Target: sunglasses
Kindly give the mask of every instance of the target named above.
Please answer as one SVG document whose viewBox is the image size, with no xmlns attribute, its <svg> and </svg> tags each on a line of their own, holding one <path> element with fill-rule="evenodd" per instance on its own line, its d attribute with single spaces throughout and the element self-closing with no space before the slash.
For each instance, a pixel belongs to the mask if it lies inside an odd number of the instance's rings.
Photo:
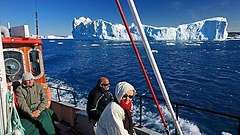
<svg viewBox="0 0 240 135">
<path fill-rule="evenodd" d="M 124 96 L 123 94 L 123 98 L 127 99 L 125 98 L 129 97 L 129 99 L 133 99 L 134 96 L 133 95 L 129 95 L 125 94 Z"/>
<path fill-rule="evenodd" d="M 103 86 L 109 86 L 111 84 L 107 83 L 109 84 L 100 84 Z"/>
</svg>

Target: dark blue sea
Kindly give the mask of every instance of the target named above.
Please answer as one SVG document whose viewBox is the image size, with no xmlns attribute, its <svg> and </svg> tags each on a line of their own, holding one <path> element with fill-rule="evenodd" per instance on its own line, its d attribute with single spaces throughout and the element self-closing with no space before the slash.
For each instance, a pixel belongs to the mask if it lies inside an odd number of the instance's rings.
<svg viewBox="0 0 240 135">
<path fill-rule="evenodd" d="M 240 116 L 240 40 L 230 40 L 232 41 L 187 43 L 181 42 L 176 43 L 161 41 L 149 42 L 170 99 L 172 101 L 190 105 L 220 112 L 233 115 Z M 95 86 L 99 77 L 104 76 L 110 78 L 111 87 L 111 91 L 114 92 L 115 85 L 120 81 L 126 81 L 131 83 L 137 90 L 137 95 L 142 95 L 151 96 L 150 92 L 134 51 L 130 42 L 104 42 L 63 40 L 43 40 L 43 54 L 45 62 L 44 65 L 48 83 L 66 87 L 75 91 L 77 96 L 78 106 L 86 106 L 88 92 Z M 238 134 L 238 128 L 239 120 L 222 117 L 181 107 L 179 111 L 179 122 L 184 134 L 192 134 L 196 135 L 200 134 L 209 135 L 234 135 Z M 153 129 L 159 132 L 163 131 L 162 122 L 155 105 L 152 100 L 144 100 L 143 125 Z M 144 46 L 141 42 L 137 42 L 137 47 L 141 55 L 141 57 L 154 89 L 156 95 L 159 99 L 163 97 L 148 59 Z M 165 104 L 160 102 L 160 104 L 167 122 L 172 130 L 174 125 Z M 135 109 L 134 120 L 137 124 L 139 117 L 139 108 L 138 103 L 139 99 L 134 99 L 135 104 L 134 109 Z M 67 100 L 68 94 L 61 96 L 66 96 Z"/>
</svg>

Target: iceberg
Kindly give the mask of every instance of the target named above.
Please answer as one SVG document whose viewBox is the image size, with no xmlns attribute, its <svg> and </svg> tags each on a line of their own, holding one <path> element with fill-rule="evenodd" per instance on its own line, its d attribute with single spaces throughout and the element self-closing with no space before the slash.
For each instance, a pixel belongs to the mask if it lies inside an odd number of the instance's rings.
<svg viewBox="0 0 240 135">
<path fill-rule="evenodd" d="M 37 37 L 43 39 L 73 39 L 73 36 L 71 35 L 66 36 L 54 35 L 48 35 L 44 36 L 42 35 L 37 35 L 31 34 L 30 37 L 37 38 Z"/>
<path fill-rule="evenodd" d="M 227 28 L 228 24 L 227 19 L 223 17 L 216 17 L 202 20 L 187 24 L 182 24 L 177 27 L 156 27 L 148 25 L 143 25 L 143 28 L 148 39 L 149 40 L 158 40 L 181 41 L 204 41 L 215 40 L 219 41 L 226 40 L 228 36 Z M 123 24 L 114 24 L 101 19 L 95 20 L 93 21 L 89 18 L 83 17 L 78 18 L 73 18 L 73 26 L 72 35 L 75 40 L 109 40 L 126 41 L 130 40 L 125 27 Z M 137 28 L 133 23 L 129 27 L 132 34 L 135 40 L 142 40 L 138 32 Z"/>
</svg>

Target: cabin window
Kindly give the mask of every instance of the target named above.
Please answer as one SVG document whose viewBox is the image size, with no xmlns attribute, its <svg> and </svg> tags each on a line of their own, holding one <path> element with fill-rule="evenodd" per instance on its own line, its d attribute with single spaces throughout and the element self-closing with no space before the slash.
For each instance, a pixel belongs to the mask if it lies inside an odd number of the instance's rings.
<svg viewBox="0 0 240 135">
<path fill-rule="evenodd" d="M 35 50 L 31 50 L 29 53 L 30 62 L 31 66 L 31 71 L 32 73 L 35 77 L 41 74 L 41 70 L 40 57 L 39 51 Z"/>
<path fill-rule="evenodd" d="M 22 76 L 23 72 L 24 74 L 23 58 L 23 54 L 21 52 L 12 50 L 6 50 L 8 51 L 4 51 L 4 58 L 6 74 L 7 74 L 7 79 L 12 82 L 15 81 L 20 80 Z"/>
</svg>

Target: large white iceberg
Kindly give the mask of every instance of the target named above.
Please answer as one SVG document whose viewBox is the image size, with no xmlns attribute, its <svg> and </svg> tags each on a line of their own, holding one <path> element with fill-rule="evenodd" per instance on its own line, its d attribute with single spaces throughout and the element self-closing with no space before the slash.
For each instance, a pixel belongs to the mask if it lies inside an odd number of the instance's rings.
<svg viewBox="0 0 240 135">
<path fill-rule="evenodd" d="M 144 30 L 149 41 L 150 40 L 162 40 L 191 41 L 195 41 L 218 40 L 223 40 L 227 39 L 228 34 L 227 29 L 228 24 L 226 18 L 222 17 L 215 17 L 213 18 L 207 19 L 187 24 L 180 24 L 177 28 L 171 27 L 156 27 L 147 25 L 143 25 Z M 100 19 L 93 21 L 89 18 L 81 17 L 79 18 L 74 18 L 73 22 L 73 26 L 72 35 L 75 40 L 115 40 L 128 41 L 129 39 L 125 26 L 122 24 L 114 24 Z M 141 40 L 141 38 L 136 27 L 133 23 L 130 27 L 130 30 L 135 40 Z"/>
</svg>

